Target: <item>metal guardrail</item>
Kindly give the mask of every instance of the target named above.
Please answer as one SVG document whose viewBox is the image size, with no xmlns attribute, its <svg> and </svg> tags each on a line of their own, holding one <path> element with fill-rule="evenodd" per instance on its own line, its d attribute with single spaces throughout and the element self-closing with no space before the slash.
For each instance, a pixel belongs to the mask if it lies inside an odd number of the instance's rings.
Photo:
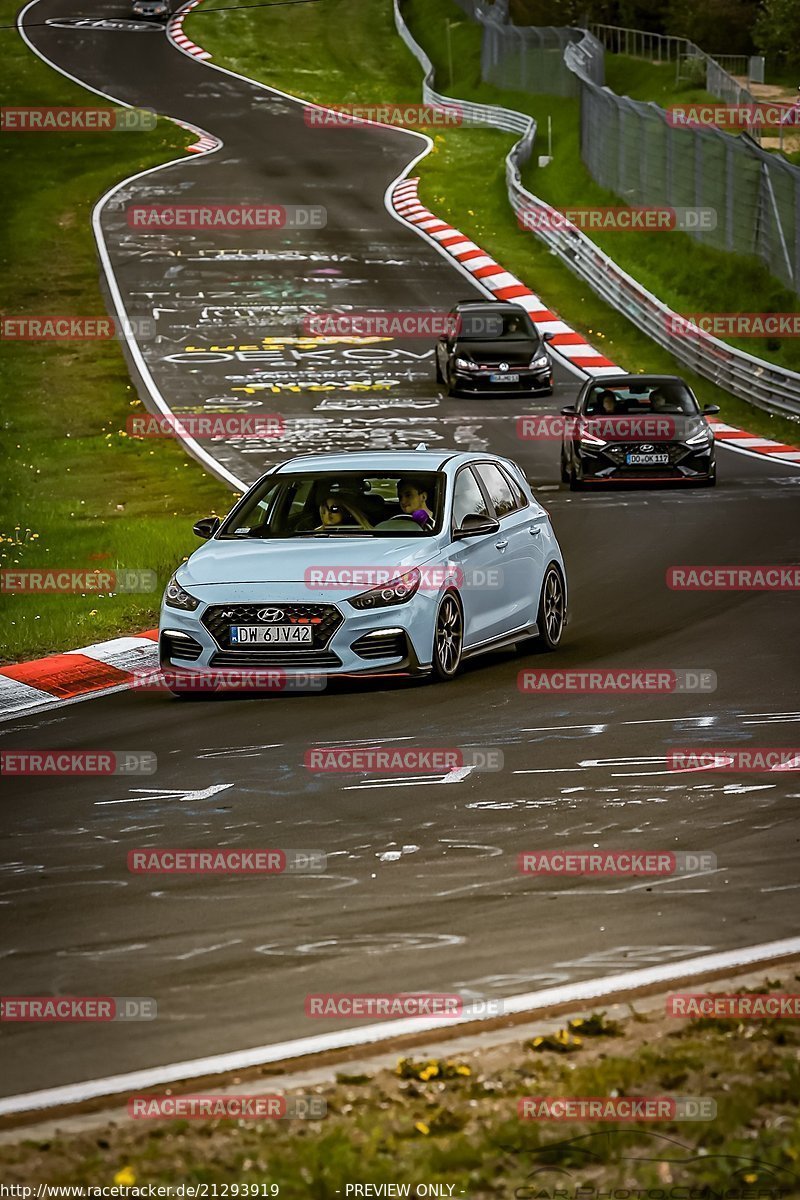
<svg viewBox="0 0 800 1200">
<path fill-rule="evenodd" d="M 758 358 L 706 334 L 688 336 L 672 332 L 672 321 L 682 318 L 618 266 L 584 232 L 558 216 L 557 227 L 532 229 L 580 279 L 688 368 L 736 396 L 766 410 L 790 417 L 800 417 L 800 374 Z M 415 41 L 402 16 L 400 0 L 393 0 L 395 24 L 400 37 L 423 68 L 423 101 L 433 107 L 462 109 L 466 122 L 523 134 L 506 156 L 506 179 L 509 202 L 516 213 L 557 214 L 555 209 L 531 193 L 522 185 L 521 170 L 533 153 L 537 127 L 533 116 L 499 106 L 473 103 L 438 93 L 434 88 L 434 66 L 426 53 Z M 571 53 L 584 57 L 579 42 L 569 44 L 564 58 L 568 62 Z M 477 19 L 486 19 L 481 5 L 475 5 Z"/>
</svg>

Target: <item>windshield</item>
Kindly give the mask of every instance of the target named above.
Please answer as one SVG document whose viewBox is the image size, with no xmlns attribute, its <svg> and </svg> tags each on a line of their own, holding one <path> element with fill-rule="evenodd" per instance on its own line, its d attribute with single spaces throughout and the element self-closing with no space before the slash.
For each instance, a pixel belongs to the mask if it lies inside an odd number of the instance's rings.
<svg viewBox="0 0 800 1200">
<path fill-rule="evenodd" d="M 692 393 L 684 384 L 676 382 L 652 383 L 639 383 L 614 386 L 595 385 L 586 396 L 584 412 L 590 416 L 663 413 L 693 416 L 700 414 L 699 406 Z"/>
<path fill-rule="evenodd" d="M 432 473 L 406 474 L 395 472 L 372 474 L 310 472 L 303 474 L 272 475 L 255 486 L 223 523 L 219 536 L 226 538 L 258 538 L 393 537 L 430 536 L 440 529 L 444 504 L 444 476 Z"/>
<path fill-rule="evenodd" d="M 524 312 L 514 313 L 503 312 L 499 313 L 494 308 L 480 309 L 459 314 L 458 339 L 464 341 L 537 340 L 538 336 Z"/>
</svg>

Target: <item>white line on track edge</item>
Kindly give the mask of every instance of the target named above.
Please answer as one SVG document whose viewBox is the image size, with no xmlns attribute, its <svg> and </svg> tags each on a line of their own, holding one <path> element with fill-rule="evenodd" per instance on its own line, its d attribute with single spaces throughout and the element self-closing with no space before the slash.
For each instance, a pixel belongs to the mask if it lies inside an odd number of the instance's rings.
<svg viewBox="0 0 800 1200">
<path fill-rule="evenodd" d="M 386 1022 L 210 1056 L 18 1095 L 0 1099 L 0 1116 L 44 1110 L 122 1093 L 131 1094 L 163 1084 L 231 1072 L 329 1051 L 371 1044 L 414 1033 L 439 1030 L 477 1021 L 473 1015 L 457 1018 L 408 1019 Z M 738 969 L 800 954 L 799 936 L 732 950 L 717 952 L 661 965 L 503 998 L 504 1014 L 531 1013 L 558 1005 L 598 1000 L 607 995 L 717 971 Z"/>
</svg>

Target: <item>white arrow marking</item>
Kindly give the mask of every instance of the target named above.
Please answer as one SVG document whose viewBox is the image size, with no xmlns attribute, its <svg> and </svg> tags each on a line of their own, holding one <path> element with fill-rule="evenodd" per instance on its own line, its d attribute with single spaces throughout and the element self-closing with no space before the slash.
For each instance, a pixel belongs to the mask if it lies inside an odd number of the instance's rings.
<svg viewBox="0 0 800 1200">
<path fill-rule="evenodd" d="M 166 799 L 176 799 L 182 802 L 189 801 L 207 799 L 218 793 L 233 787 L 233 783 L 212 785 L 205 789 L 200 790 L 150 789 L 142 788 L 130 789 L 134 792 L 145 793 L 142 795 L 134 796 L 124 799 L 96 802 L 96 806 L 102 806 L 140 802 L 149 800 Z"/>
</svg>

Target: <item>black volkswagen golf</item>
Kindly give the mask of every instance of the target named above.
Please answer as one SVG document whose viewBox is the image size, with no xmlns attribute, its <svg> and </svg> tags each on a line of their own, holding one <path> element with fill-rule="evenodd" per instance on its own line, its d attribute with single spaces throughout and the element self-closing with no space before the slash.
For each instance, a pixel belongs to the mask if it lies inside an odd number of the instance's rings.
<svg viewBox="0 0 800 1200">
<path fill-rule="evenodd" d="M 716 481 L 714 434 L 705 417 L 720 411 L 717 405 L 706 405 L 702 410 L 688 385 L 677 376 L 620 375 L 590 380 L 582 387 L 575 404 L 562 409 L 565 420 L 561 452 L 561 478 L 575 491 L 587 484 L 639 482 L 662 482 L 695 483 L 713 487 Z"/>
<path fill-rule="evenodd" d="M 438 340 L 436 351 L 436 381 L 445 386 L 449 395 L 475 393 L 551 394 L 553 389 L 552 363 L 545 344 L 551 335 L 540 336 L 526 311 L 518 305 L 479 301 L 466 301 L 456 304 L 450 313 L 451 329 Z"/>
</svg>

